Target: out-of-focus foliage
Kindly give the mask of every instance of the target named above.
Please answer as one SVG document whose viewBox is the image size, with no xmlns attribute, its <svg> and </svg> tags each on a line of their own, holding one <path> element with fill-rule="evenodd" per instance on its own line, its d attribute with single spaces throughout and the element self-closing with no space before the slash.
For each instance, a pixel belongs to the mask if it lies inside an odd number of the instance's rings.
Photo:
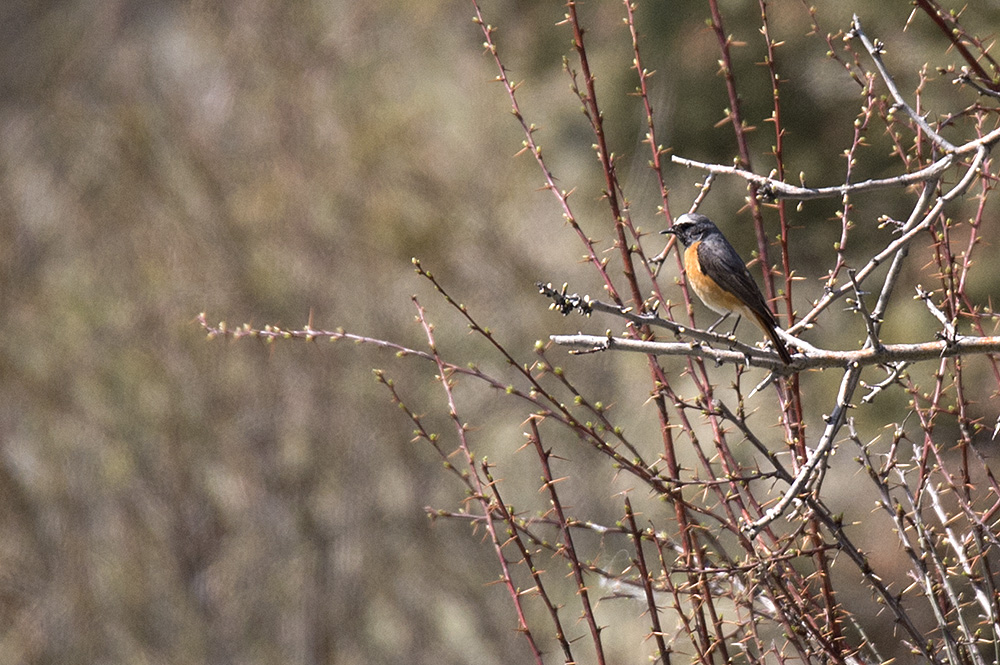
<svg viewBox="0 0 1000 665">
<path fill-rule="evenodd" d="M 601 289 L 578 259 L 581 252 L 529 158 L 514 158 L 522 140 L 464 2 L 69 1 L 6 3 L 0 10 L 0 327 L 7 342 L 0 353 L 0 619 L 0 663 L 518 662 L 528 655 L 496 577 L 495 561 L 464 524 L 426 519 L 424 505 L 454 505 L 460 492 L 428 449 L 410 442 L 410 425 L 371 378 L 370 367 L 385 367 L 419 406 L 440 405 L 429 367 L 379 351 L 342 345 L 207 343 L 191 320 L 201 311 L 228 321 L 336 327 L 417 346 L 422 343 L 408 296 L 417 292 L 439 325 L 438 342 L 454 356 L 478 361 L 484 348 L 413 274 L 409 259 L 416 255 L 527 361 L 535 338 L 598 324 L 558 318 L 534 292 L 534 280 L 578 280 L 577 289 Z M 558 177 L 578 191 L 573 199 L 585 230 L 611 244 L 599 197 L 602 184 L 583 118 L 559 63 L 568 43 L 560 3 L 486 2 L 515 79 L 525 81 L 522 102 Z M 644 1 L 639 12 L 665 142 L 685 157 L 731 163 L 731 132 L 713 128 L 727 104 L 703 7 Z M 859 89 L 828 60 L 801 4 L 786 0 L 773 31 L 785 39 L 787 89 L 790 165 L 833 185 L 844 171 L 828 157 L 849 144 Z M 628 156 L 633 214 L 647 230 L 662 228 L 643 132 L 620 2 L 585 5 L 589 41 L 615 151 Z M 940 37 L 918 21 L 904 34 L 909 2 L 883 2 L 865 25 L 892 45 L 886 58 L 911 91 L 918 62 L 945 64 Z M 761 125 L 771 108 L 756 40 L 759 10 L 729 2 L 726 19 L 741 48 L 746 113 Z M 514 456 L 522 434 L 490 392 L 471 390 L 462 397 L 491 455 Z M 837 239 L 836 202 L 808 204 L 796 219 L 811 232 L 796 235 L 806 298 L 819 292 L 808 262 Z M 577 381 L 640 401 L 649 388 L 628 381 L 638 361 L 593 356 L 577 368 Z M 823 29 L 836 32 L 870 3 L 817 2 Z M 736 211 L 745 193 L 740 182 L 719 183 L 710 212 Z M 681 209 L 692 199 L 694 174 L 674 167 L 668 173 Z M 865 178 L 884 175 L 885 149 L 863 154 Z M 825 332 L 828 347 L 843 333 L 849 346 L 865 333 L 860 329 Z M 761 129 L 754 145 L 763 159 L 771 136 Z M 937 93 L 927 105 L 960 106 Z M 871 216 L 893 212 L 883 196 Z"/>
</svg>

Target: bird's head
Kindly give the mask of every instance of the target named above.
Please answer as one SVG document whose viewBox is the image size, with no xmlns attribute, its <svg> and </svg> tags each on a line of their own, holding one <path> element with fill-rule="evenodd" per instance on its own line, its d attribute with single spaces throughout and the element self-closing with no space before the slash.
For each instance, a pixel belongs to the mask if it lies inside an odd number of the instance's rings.
<svg viewBox="0 0 1000 665">
<path fill-rule="evenodd" d="M 707 235 L 719 232 L 715 224 L 706 216 L 696 213 L 682 214 L 675 220 L 672 226 L 660 233 L 675 235 L 684 246 L 688 246 L 693 243 L 704 239 Z"/>
</svg>

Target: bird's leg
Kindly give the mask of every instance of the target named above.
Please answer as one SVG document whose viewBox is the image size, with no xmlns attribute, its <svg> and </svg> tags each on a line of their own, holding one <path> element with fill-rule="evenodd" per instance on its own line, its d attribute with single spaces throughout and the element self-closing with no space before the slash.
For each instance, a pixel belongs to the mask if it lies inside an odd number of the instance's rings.
<svg viewBox="0 0 1000 665">
<path fill-rule="evenodd" d="M 728 313 L 723 314 L 720 318 L 707 329 L 707 332 L 713 332 L 717 326 L 718 326 L 730 316 L 731 312 L 726 312 Z"/>
<path fill-rule="evenodd" d="M 737 317 L 732 329 L 730 333 L 730 337 L 734 337 L 735 335 L 736 330 L 738 326 L 741 321 L 742 315 L 737 315 Z"/>
</svg>

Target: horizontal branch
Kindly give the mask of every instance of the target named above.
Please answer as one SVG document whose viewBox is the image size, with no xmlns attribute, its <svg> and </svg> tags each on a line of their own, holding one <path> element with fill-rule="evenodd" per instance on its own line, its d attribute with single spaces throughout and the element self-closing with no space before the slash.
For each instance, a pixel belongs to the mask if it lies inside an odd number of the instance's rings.
<svg viewBox="0 0 1000 665">
<path fill-rule="evenodd" d="M 796 186 L 732 166 L 700 162 L 673 155 L 672 161 L 683 166 L 701 169 L 713 174 L 734 175 L 743 178 L 757 186 L 758 194 L 763 200 L 789 199 L 804 200 L 839 197 L 849 194 L 894 187 L 902 187 L 935 179 L 955 162 L 953 154 L 948 154 L 923 169 L 893 177 L 880 179 L 870 179 L 865 181 L 834 186 L 815 188 Z"/>
<path fill-rule="evenodd" d="M 619 316 L 638 326 L 651 326 L 665 329 L 677 335 L 684 335 L 698 341 L 722 346 L 748 354 L 760 353 L 759 349 L 740 342 L 732 335 L 724 335 L 690 327 L 660 316 L 654 312 L 643 312 L 633 307 L 607 303 L 591 299 L 589 295 L 567 294 L 565 283 L 560 290 L 555 289 L 551 283 L 545 285 L 538 281 L 537 285 L 540 293 L 554 301 L 549 307 L 565 315 L 575 310 L 586 316 L 599 312 Z M 797 345 L 805 343 L 792 336 L 784 334 L 792 343 Z"/>
<path fill-rule="evenodd" d="M 926 167 L 913 172 L 887 178 L 869 180 L 833 186 L 814 188 L 798 186 L 732 166 L 701 162 L 674 155 L 671 158 L 674 163 L 691 168 L 697 168 L 716 175 L 734 175 L 742 178 L 755 185 L 761 198 L 766 201 L 781 199 L 808 200 L 839 197 L 849 194 L 896 187 L 904 187 L 923 182 L 933 181 L 951 166 L 955 164 L 956 156 L 965 155 L 975 152 L 982 148 L 990 149 L 1000 138 L 1000 127 L 983 136 L 957 147 Z"/>
<path fill-rule="evenodd" d="M 342 339 L 387 349 L 395 352 L 397 356 L 414 356 L 429 360 L 434 360 L 433 354 L 403 346 L 399 344 L 380 339 L 345 332 L 343 329 L 329 330 L 314 329 L 308 324 L 302 329 L 283 328 L 269 324 L 261 328 L 253 328 L 249 323 L 230 328 L 224 321 L 214 326 L 208 323 L 206 314 L 202 312 L 194 319 L 206 332 L 210 340 L 220 337 L 238 340 L 244 338 L 255 338 L 267 343 L 273 343 L 282 340 L 296 340 L 308 342 L 314 342 L 318 340 L 327 340 L 334 342 Z"/>
<path fill-rule="evenodd" d="M 653 342 L 610 336 L 576 334 L 572 335 L 551 335 L 550 340 L 557 345 L 590 351 L 619 350 L 654 355 L 700 356 L 721 363 L 739 363 L 768 369 L 785 374 L 810 369 L 821 369 L 856 364 L 860 366 L 895 363 L 902 361 L 912 362 L 964 355 L 1000 352 L 1000 336 L 960 337 L 956 339 L 912 344 L 887 344 L 878 349 L 869 348 L 851 351 L 840 351 L 811 349 L 806 353 L 795 354 L 791 365 L 785 365 L 775 353 L 759 350 L 752 355 L 727 349 L 710 348 L 698 342 Z"/>
</svg>

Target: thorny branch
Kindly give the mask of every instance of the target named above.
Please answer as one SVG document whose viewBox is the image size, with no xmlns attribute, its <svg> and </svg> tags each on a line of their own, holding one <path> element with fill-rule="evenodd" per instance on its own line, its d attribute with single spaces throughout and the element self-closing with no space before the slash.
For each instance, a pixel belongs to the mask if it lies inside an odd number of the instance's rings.
<svg viewBox="0 0 1000 665">
<path fill-rule="evenodd" d="M 760 367 L 779 372 L 799 372 L 806 369 L 818 369 L 842 367 L 849 365 L 867 366 L 896 363 L 903 361 L 914 362 L 978 354 L 1000 353 L 1000 336 L 982 337 L 964 337 L 955 341 L 945 340 L 908 344 L 884 344 L 881 350 L 871 348 L 852 351 L 821 350 L 814 353 L 798 354 L 793 358 L 793 363 L 782 370 L 782 364 L 775 354 L 758 349 L 753 353 L 711 348 L 695 343 L 650 342 L 621 337 L 576 334 L 572 335 L 551 335 L 550 339 L 557 345 L 592 351 L 619 350 L 655 355 L 687 356 L 692 355 L 712 359 L 719 363 L 731 363 Z"/>
<path fill-rule="evenodd" d="M 708 197 L 712 178 L 728 174 L 745 180 L 752 194 L 758 240 L 766 254 L 760 202 L 778 201 L 788 330 L 779 332 L 797 351 L 788 367 L 770 350 L 676 322 L 652 268 L 668 254 L 648 261 L 618 175 L 607 117 L 598 103 L 598 75 L 585 45 L 583 20 L 571 0 L 564 17 L 581 74 L 567 65 L 574 93 L 583 106 L 601 169 L 615 252 L 606 253 L 583 231 L 535 139 L 539 129 L 527 120 L 494 39 L 496 33 L 475 4 L 477 23 L 529 152 L 608 294 L 611 304 L 539 284 L 558 311 L 618 317 L 628 333 L 551 335 L 550 342 L 582 352 L 627 351 L 646 355 L 661 450 L 651 450 L 649 430 L 638 416 L 611 418 L 607 404 L 586 395 L 538 342 L 533 363 L 519 359 L 415 261 L 416 267 L 513 377 L 445 361 L 423 309 L 416 303 L 429 352 L 336 329 L 209 325 L 204 314 L 197 319 L 210 337 L 255 338 L 262 341 L 339 339 L 374 345 L 434 368 L 454 431 L 451 450 L 381 371 L 375 375 L 458 480 L 475 510 L 430 510 L 429 515 L 467 521 L 486 531 L 522 632 L 536 661 L 541 663 L 546 639 L 557 642 L 565 662 L 576 662 L 560 611 L 559 578 L 543 570 L 542 554 L 567 565 L 576 606 L 598 662 L 605 661 L 607 616 L 591 583 L 596 578 L 619 598 L 630 598 L 626 615 L 643 616 L 658 659 L 667 664 L 675 650 L 692 662 L 883 662 L 883 657 L 835 589 L 829 567 L 846 557 L 894 621 L 911 653 L 930 663 L 988 663 L 1000 649 L 1000 612 L 994 580 L 1000 487 L 975 444 L 980 429 L 963 384 L 962 365 L 984 354 L 1000 353 L 1000 338 L 983 330 L 993 313 L 974 306 L 965 286 L 987 196 L 994 183 L 988 156 L 1000 133 L 986 126 L 980 109 L 974 138 L 953 143 L 940 134 L 958 135 L 953 119 L 934 124 L 922 110 L 919 86 L 911 106 L 880 57 L 886 45 L 867 36 L 856 16 L 847 36 L 866 50 L 834 57 L 861 86 L 864 104 L 855 124 L 844 184 L 815 188 L 785 183 L 779 40 L 771 35 L 766 0 L 759 1 L 773 109 L 776 169 L 768 177 L 751 172 L 748 130 L 737 91 L 732 36 L 725 32 L 719 3 L 712 0 L 710 21 L 732 107 L 727 111 L 741 156 L 735 167 L 672 157 L 674 163 L 708 172 L 696 205 Z M 822 294 L 800 318 L 792 307 L 793 260 L 783 200 L 840 199 L 841 239 L 845 243 L 854 220 L 852 197 L 889 188 L 912 188 L 916 200 L 906 220 L 877 219 L 895 235 L 854 270 L 842 242 Z M 533 512 L 530 497 L 507 497 L 491 463 L 476 458 L 470 427 L 458 418 L 457 381 L 464 376 L 484 383 L 520 405 L 548 508 Z M 828 503 L 822 479 L 845 426 L 909 561 L 914 586 L 904 589 L 883 579 Z M 902 277 L 910 248 L 922 237 L 933 237 L 940 288 L 916 291 L 941 328 L 936 340 L 895 344 L 881 325 Z M 859 385 L 867 391 L 862 406 L 902 388 L 912 401 L 911 426 L 920 429 L 911 464 L 897 454 L 909 435 L 903 424 L 894 424 L 889 451 L 879 452 L 880 435 L 862 447 L 852 410 Z M 577 491 L 594 503 L 619 495 L 605 485 L 580 487 L 590 477 L 572 464 L 581 444 L 614 471 L 614 481 L 638 484 L 624 488 L 625 518 L 615 526 L 580 517 L 567 498 Z M 660 200 L 657 213 L 669 218 L 667 182 L 650 94 L 654 73 L 643 66 L 635 3 L 625 2 L 625 20 Z M 871 125 L 881 117 L 891 128 L 903 123 L 916 137 L 912 148 L 891 131 L 889 141 L 905 172 L 893 177 L 856 181 L 853 160 Z M 803 339 L 837 300 L 850 296 L 865 330 L 861 349 L 827 350 Z M 830 413 L 824 414 L 816 445 L 809 444 L 798 379 L 807 369 L 843 371 Z M 980 204 L 965 252 L 955 256 L 945 210 L 978 183 Z M 780 429 L 752 421 L 755 391 L 745 384 L 756 366 L 767 370 L 780 404 Z M 968 61 L 992 63 L 985 48 L 927 0 L 917 0 Z M 598 560 L 604 549 L 630 552 L 628 572 L 616 576 Z M 962 432 L 955 452 L 934 427 L 954 411 Z M 933 389 L 921 389 L 914 375 L 933 360 Z M 544 636 L 529 606 L 542 604 L 553 634 Z M 865 369 L 882 365 L 886 377 L 872 386 L 861 380 Z M 551 467 L 565 449 L 571 473 L 556 478 Z M 660 356 L 684 356 L 685 370 L 660 365 Z M 883 103 L 874 91 L 880 79 L 893 98 Z M 736 449 L 746 440 L 757 453 L 754 461 Z M 870 286 L 885 263 L 890 266 L 879 288 Z M 765 262 L 766 289 L 772 293 L 774 273 Z M 922 595 L 928 612 L 918 615 L 913 599 Z M 717 382 L 721 371 L 733 372 L 730 386 Z M 542 445 L 542 422 L 554 430 Z M 728 367 L 711 373 L 705 359 Z M 619 290 L 613 283 L 624 274 L 628 286 Z M 643 279 L 653 295 L 642 301 Z M 870 311 L 865 295 L 879 294 Z"/>
</svg>

